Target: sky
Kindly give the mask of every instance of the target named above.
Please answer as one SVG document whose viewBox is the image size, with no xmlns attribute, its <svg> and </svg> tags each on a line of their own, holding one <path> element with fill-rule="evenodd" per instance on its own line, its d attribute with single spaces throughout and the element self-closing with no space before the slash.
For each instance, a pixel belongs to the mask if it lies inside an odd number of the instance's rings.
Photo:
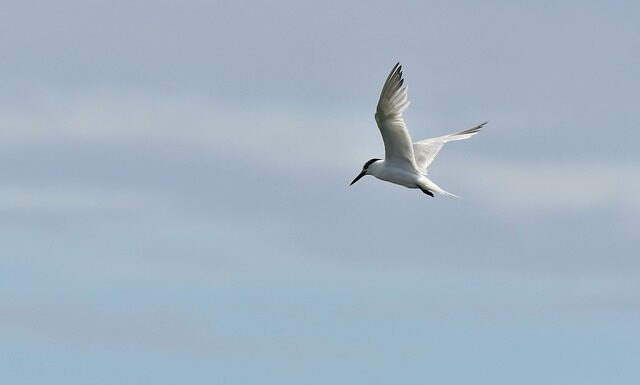
<svg viewBox="0 0 640 385">
<path fill-rule="evenodd" d="M 304 384 L 635 384 L 640 376 L 639 173 L 640 3 L 631 1 L 481 2 L 445 1 L 315 2 L 271 1 L 63 1 L 5 1 L 0 12 L 0 212 L 0 379 L 10 384 Z M 465 199 L 434 197 L 367 177 L 349 188 L 365 161 L 385 153 L 372 115 L 384 80 L 396 61 L 402 62 L 412 104 L 404 117 L 415 141 L 489 122 L 473 139 L 447 144 L 428 172 L 435 183 Z"/>
</svg>

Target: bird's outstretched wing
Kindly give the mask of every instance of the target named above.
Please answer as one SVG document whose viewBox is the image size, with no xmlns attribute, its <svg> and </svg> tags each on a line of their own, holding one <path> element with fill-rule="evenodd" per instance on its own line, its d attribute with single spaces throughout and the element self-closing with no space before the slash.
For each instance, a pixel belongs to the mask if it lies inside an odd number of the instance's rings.
<svg viewBox="0 0 640 385">
<path fill-rule="evenodd" d="M 413 148 L 415 160 L 418 169 L 426 174 L 426 170 L 446 142 L 467 139 L 476 134 L 487 122 L 483 123 L 462 131 L 438 137 L 426 139 L 413 144 Z"/>
<path fill-rule="evenodd" d="M 407 96 L 407 88 L 403 86 L 402 69 L 401 65 L 397 63 L 392 70 L 387 79 L 383 87 L 377 107 L 375 118 L 383 139 L 385 148 L 385 163 L 391 164 L 403 168 L 414 169 L 418 170 L 414 160 L 413 148 L 410 136 L 402 116 L 403 111 L 408 107 L 410 103 Z"/>
</svg>

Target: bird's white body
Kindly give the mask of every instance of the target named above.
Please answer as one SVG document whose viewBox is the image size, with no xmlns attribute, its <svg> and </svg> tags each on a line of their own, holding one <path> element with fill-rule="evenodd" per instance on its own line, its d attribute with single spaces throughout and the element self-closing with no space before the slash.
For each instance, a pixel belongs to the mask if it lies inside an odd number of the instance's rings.
<svg viewBox="0 0 640 385">
<path fill-rule="evenodd" d="M 371 175 L 381 180 L 400 185 L 409 188 L 419 188 L 426 194 L 433 196 L 433 191 L 440 194 L 454 196 L 438 186 L 427 177 L 427 168 L 445 143 L 452 141 L 466 139 L 476 134 L 486 122 L 466 130 L 413 143 L 411 139 L 402 116 L 403 112 L 408 106 L 407 88 L 403 86 L 402 71 L 399 62 L 390 73 L 383 87 L 375 115 L 376 121 L 382 135 L 385 147 L 385 159 L 372 159 L 365 164 L 361 173 L 353 180 L 351 185 L 365 175 Z"/>
<path fill-rule="evenodd" d="M 411 188 L 418 188 L 423 179 L 427 179 L 418 171 L 396 166 L 392 164 L 388 164 L 383 159 L 370 165 L 367 173 L 381 180 Z"/>
</svg>

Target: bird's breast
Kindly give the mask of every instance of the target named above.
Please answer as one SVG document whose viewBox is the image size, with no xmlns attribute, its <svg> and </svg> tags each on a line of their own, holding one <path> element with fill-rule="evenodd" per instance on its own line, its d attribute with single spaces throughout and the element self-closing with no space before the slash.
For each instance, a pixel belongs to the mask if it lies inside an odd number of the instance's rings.
<svg viewBox="0 0 640 385">
<path fill-rule="evenodd" d="M 417 188 L 420 175 L 400 168 L 392 167 L 386 167 L 378 170 L 374 175 L 378 179 L 410 188 Z"/>
</svg>

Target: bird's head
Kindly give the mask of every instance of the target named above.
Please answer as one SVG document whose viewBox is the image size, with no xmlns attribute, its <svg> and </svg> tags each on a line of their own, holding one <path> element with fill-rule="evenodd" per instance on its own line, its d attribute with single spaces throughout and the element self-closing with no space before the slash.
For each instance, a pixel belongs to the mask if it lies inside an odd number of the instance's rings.
<svg viewBox="0 0 640 385">
<path fill-rule="evenodd" d="M 374 163 L 381 160 L 382 159 L 375 158 L 368 160 L 364 165 L 361 172 L 360 173 L 350 184 L 351 186 L 364 176 L 369 174 L 368 173 L 369 167 Z"/>
</svg>

